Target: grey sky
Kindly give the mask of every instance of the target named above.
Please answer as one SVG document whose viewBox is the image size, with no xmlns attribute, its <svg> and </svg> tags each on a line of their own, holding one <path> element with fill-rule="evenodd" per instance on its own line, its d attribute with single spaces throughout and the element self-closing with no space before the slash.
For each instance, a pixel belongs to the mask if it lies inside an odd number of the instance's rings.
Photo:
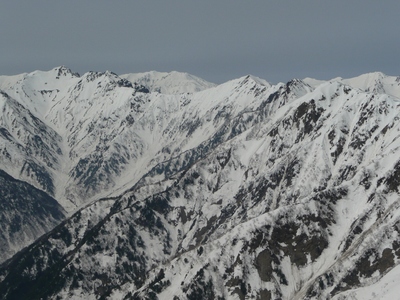
<svg viewBox="0 0 400 300">
<path fill-rule="evenodd" d="M 248 74 L 259 76 L 271 82 L 287 81 L 293 78 L 313 77 L 321 79 L 329 79 L 337 76 L 350 77 L 373 71 L 381 71 L 390 75 L 399 75 L 400 37 L 399 22 L 400 0 L 374 1 L 370 0 L 326 1 L 246 1 L 226 0 L 180 1 L 176 0 L 160 1 L 142 0 L 138 1 L 74 0 L 62 1 L 46 0 L 0 1 L 0 74 L 9 75 L 36 70 L 47 70 L 60 65 L 65 65 L 76 72 L 83 73 L 90 70 L 101 71 L 109 70 L 121 74 L 154 70 L 163 71 L 184 71 L 217 83 Z"/>
</svg>

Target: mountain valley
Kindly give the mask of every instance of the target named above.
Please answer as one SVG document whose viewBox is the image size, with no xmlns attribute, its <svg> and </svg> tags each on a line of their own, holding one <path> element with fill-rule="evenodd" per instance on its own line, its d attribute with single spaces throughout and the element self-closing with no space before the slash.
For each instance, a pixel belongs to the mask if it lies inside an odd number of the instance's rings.
<svg viewBox="0 0 400 300">
<path fill-rule="evenodd" d="M 119 75 L 111 72 L 90 72 L 80 75 L 62 66 L 52 70 L 0 77 L 0 160 L 2 248 L 0 259 L 0 298 L 5 299 L 352 299 L 393 299 L 399 290 L 396 284 L 400 278 L 400 77 L 371 73 L 348 79 L 338 78 L 327 81 L 305 78 L 277 84 L 249 75 L 217 85 L 188 74 L 176 72 L 166 73 L 154 72 Z"/>
</svg>

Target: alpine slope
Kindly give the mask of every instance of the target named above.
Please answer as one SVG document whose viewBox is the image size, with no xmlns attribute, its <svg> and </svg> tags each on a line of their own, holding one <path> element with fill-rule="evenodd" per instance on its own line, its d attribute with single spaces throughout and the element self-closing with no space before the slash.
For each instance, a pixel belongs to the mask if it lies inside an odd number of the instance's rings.
<svg viewBox="0 0 400 300">
<path fill-rule="evenodd" d="M 399 294 L 400 262 L 400 78 L 379 73 L 371 73 L 348 79 L 336 78 L 327 81 L 308 78 L 274 84 L 250 75 L 216 85 L 189 74 L 152 72 L 120 75 L 110 72 L 90 72 L 80 75 L 63 66 L 49 71 L 41 71 L 13 76 L 0 76 L 0 174 L 2 211 L 0 215 L 2 253 L 0 257 L 0 296 L 4 299 L 321 299 L 392 299 Z"/>
</svg>

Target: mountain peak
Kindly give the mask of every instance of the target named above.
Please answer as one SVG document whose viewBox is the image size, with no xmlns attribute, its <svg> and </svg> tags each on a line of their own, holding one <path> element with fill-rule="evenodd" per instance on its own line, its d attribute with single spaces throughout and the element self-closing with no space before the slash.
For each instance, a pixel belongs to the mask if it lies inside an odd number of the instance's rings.
<svg viewBox="0 0 400 300">
<path fill-rule="evenodd" d="M 193 93 L 201 91 L 215 86 L 215 84 L 206 81 L 200 78 L 190 74 L 182 72 L 174 71 L 170 72 L 166 72 L 150 71 L 151 72 L 137 73 L 133 73 L 121 75 L 120 77 L 128 80 L 133 83 L 144 86 L 151 92 L 156 92 L 164 94 L 176 94 Z"/>
<path fill-rule="evenodd" d="M 267 81 L 259 77 L 249 74 L 244 77 L 244 80 L 251 80 L 260 85 L 266 86 L 267 87 L 271 87 L 271 84 Z"/>
<path fill-rule="evenodd" d="M 62 66 L 57 67 L 50 71 L 52 71 L 56 73 L 56 77 L 60 77 L 70 75 L 68 76 L 75 77 L 80 77 L 79 73 L 73 72 L 68 68 L 66 66 L 62 65 Z"/>
<path fill-rule="evenodd" d="M 226 82 L 221 84 L 222 85 L 226 85 L 240 87 L 250 85 L 254 85 L 254 84 L 266 87 L 271 87 L 272 85 L 267 81 L 256 76 L 254 76 L 249 74 Z"/>
<path fill-rule="evenodd" d="M 0 294 L 5 299 L 55 298 L 66 299 L 100 298 L 121 299 L 343 299 L 352 297 L 363 300 L 373 288 L 376 298 L 384 298 L 388 282 L 396 282 L 400 269 L 400 203 L 400 145 L 399 100 L 389 95 L 388 91 L 395 92 L 399 85 L 398 78 L 371 74 L 348 80 L 340 78 L 328 81 L 294 79 L 274 86 L 255 76 L 247 75 L 216 86 L 189 74 L 178 72 L 151 72 L 119 76 L 111 72 L 89 72 L 78 78 L 70 78 L 68 68 L 61 67 L 45 72 L 39 71 L 23 78 L 2 78 L 1 90 L 10 95 L 9 102 L 0 93 L 0 102 L 6 103 L 0 110 L 0 168 L 18 180 L 7 177 L 0 171 L 1 228 L 7 233 L 17 233 L 11 250 L 21 252 L 0 265 Z M 36 226 L 21 230 L 16 229 L 34 212 L 38 221 L 47 219 L 36 207 L 37 196 L 29 200 L 34 189 L 26 183 L 36 186 L 37 195 L 51 194 L 72 213 L 58 226 L 22 250 L 17 238 Z M 52 209 L 55 200 L 48 199 L 48 207 Z M 65 217 L 63 211 L 54 223 Z M 6 237 L 1 245 L 11 241 Z"/>
<path fill-rule="evenodd" d="M 355 77 L 346 79 L 342 79 L 342 83 L 343 82 L 348 85 L 363 91 L 369 92 L 377 94 L 388 94 L 395 97 L 400 98 L 400 84 L 399 77 L 389 76 L 381 72 L 370 72 L 372 73 L 368 73 Z"/>
</svg>

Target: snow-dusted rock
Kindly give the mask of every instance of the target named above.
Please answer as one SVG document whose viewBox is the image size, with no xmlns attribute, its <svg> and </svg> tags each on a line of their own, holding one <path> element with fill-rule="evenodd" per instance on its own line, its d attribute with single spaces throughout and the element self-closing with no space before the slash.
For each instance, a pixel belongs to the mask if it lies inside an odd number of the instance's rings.
<svg viewBox="0 0 400 300">
<path fill-rule="evenodd" d="M 27 121 L 20 126 L 27 132 L 34 132 L 35 125 L 46 128 L 43 139 L 53 146 L 34 158 L 51 176 L 60 204 L 75 203 L 80 207 L 60 225 L 0 266 L 0 293 L 5 299 L 42 298 L 81 299 L 343 299 L 349 298 L 362 299 L 372 291 L 378 297 L 389 297 L 396 294 L 400 253 L 399 233 L 400 211 L 399 199 L 400 153 L 400 104 L 389 77 L 378 74 L 361 76 L 355 79 L 323 81 L 307 79 L 274 85 L 252 76 L 247 76 L 218 85 L 187 93 L 174 92 L 160 93 L 153 90 L 161 81 L 158 74 L 138 75 L 136 85 L 128 75 L 122 78 L 112 73 L 86 73 L 82 77 L 65 70 L 65 87 L 59 86 L 56 98 L 40 98 L 47 111 L 35 114 L 27 103 L 29 97 L 18 98 L 15 93 L 21 76 L 9 84 L 1 77 L 0 84 L 8 98 L 21 105 L 21 112 L 31 112 L 40 122 Z M 3 124 L 5 130 L 1 131 L 5 147 L 16 147 L 16 140 L 24 150 L 26 142 Z M 20 149 L 20 160 L 29 157 Z M 177 82 L 163 81 L 169 88 Z M 53 156 L 52 167 L 45 164 Z"/>
</svg>

